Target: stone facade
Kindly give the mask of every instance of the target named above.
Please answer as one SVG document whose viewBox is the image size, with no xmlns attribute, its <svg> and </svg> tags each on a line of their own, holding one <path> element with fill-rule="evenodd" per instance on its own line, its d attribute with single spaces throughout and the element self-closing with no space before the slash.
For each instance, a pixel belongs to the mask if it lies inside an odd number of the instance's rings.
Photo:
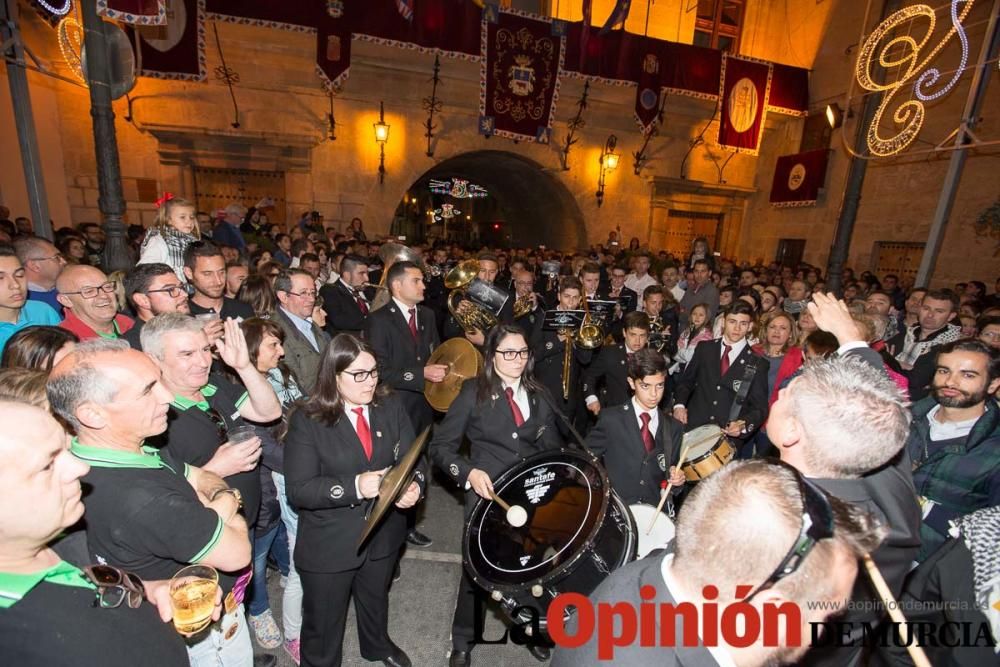
<svg viewBox="0 0 1000 667">
<path fill-rule="evenodd" d="M 570 155 L 568 172 L 561 169 L 558 152 L 582 89 L 581 80 L 563 78 L 551 146 L 481 137 L 476 130 L 480 65 L 443 57 L 439 95 L 443 101 L 433 158 L 426 157 L 421 100 L 428 95 L 433 56 L 355 40 L 350 79 L 334 100 L 337 141 L 327 139 L 328 98 L 313 71 L 314 36 L 231 24 L 217 25 L 228 64 L 241 74 L 235 90 L 240 109 L 240 129 L 232 129 L 233 111 L 226 87 L 211 76 L 219 57 L 211 43 L 207 51 L 209 80 L 200 84 L 140 79 L 132 94 L 132 123 L 125 122 L 126 101 L 114 103 L 129 222 L 150 223 L 154 208 L 140 196 L 152 188 L 194 198 L 196 169 L 240 169 L 284 172 L 282 218 L 293 221 L 304 210 L 321 210 L 328 224 L 345 225 L 354 215 L 363 218 L 370 232 L 386 232 L 399 203 L 413 183 L 439 163 L 476 151 L 505 151 L 541 167 L 559 192 L 540 193 L 566 203 L 562 213 L 576 223 L 553 225 L 549 245 L 569 247 L 605 239 L 609 230 L 620 226 L 622 236 L 661 247 L 669 229 L 671 208 L 723 217 L 719 251 L 751 261 L 772 261 L 780 239 L 806 238 L 804 260 L 824 265 L 833 238 L 849 161 L 842 142 L 853 138 L 851 123 L 834 132 L 826 189 L 815 208 L 773 209 L 767 202 L 776 158 L 799 150 L 803 120 L 769 113 L 760 156 L 732 155 L 715 146 L 714 103 L 673 96 L 667 99 L 665 128 L 650 144 L 650 159 L 638 176 L 633 173 L 631 154 L 642 142 L 632 116 L 634 88 L 592 84 L 585 125 Z M 799 3 L 749 2 L 741 53 L 812 69 L 811 104 L 820 113 L 828 101 L 843 100 L 851 78 L 864 6 L 847 0 Z M 87 90 L 31 73 L 32 97 L 53 219 L 60 225 L 98 219 L 96 177 Z M 875 242 L 925 242 L 949 155 L 871 163 L 848 263 L 857 270 L 871 268 Z M 934 277 L 942 284 L 975 277 L 991 281 L 1000 269 L 992 244 L 974 236 L 971 224 L 1000 191 L 1000 176 L 987 149 L 970 155 Z M 28 210 L 5 80 L 0 82 L 0 133 L 10 168 L 0 175 L 0 199 L 17 214 Z M 694 23 L 689 0 L 666 0 L 652 4 L 650 35 L 690 42 Z M 922 138 L 937 143 L 957 124 L 970 78 L 968 74 L 950 94 L 930 107 Z M 52 30 L 25 11 L 25 40 L 64 75 Z M 601 150 L 609 134 L 618 136 L 619 168 L 608 175 L 603 207 L 595 199 Z M 383 100 L 392 134 L 386 146 L 386 182 L 377 181 L 378 149 L 371 129 Z M 1000 136 L 997 117 L 986 114 L 979 132 L 983 138 Z M 642 33 L 646 11 L 635 3 L 627 28 Z M 594 23 L 602 23 L 613 2 L 594 2 Z M 1000 84 L 993 83 L 984 109 L 998 108 Z M 949 46 L 939 57 L 944 69 L 957 59 Z M 969 33 L 974 49 L 982 39 L 973 28 Z M 706 142 L 690 149 L 692 139 L 703 133 Z M 967 258 L 982 258 L 974 267 Z"/>
</svg>

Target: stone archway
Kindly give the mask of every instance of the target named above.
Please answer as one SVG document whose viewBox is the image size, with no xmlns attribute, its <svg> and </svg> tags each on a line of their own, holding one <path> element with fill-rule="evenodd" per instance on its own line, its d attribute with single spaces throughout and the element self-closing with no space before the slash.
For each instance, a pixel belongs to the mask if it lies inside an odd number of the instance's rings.
<svg viewBox="0 0 1000 667">
<path fill-rule="evenodd" d="M 431 218 L 428 212 L 448 202 L 463 213 L 454 222 L 448 235 L 460 241 L 470 241 L 469 233 L 455 233 L 462 228 L 476 230 L 471 236 L 486 244 L 523 247 L 543 245 L 559 248 L 586 247 L 586 234 L 583 215 L 571 191 L 537 162 L 511 152 L 482 150 L 460 154 L 445 160 L 423 173 L 408 189 L 402 203 L 395 211 L 392 234 L 407 236 L 407 242 L 421 240 L 427 232 Z M 447 180 L 460 178 L 483 187 L 490 193 L 485 199 L 454 199 L 446 195 L 432 194 L 429 188 L 429 180 Z M 436 225 L 432 230 L 440 235 L 443 225 Z M 468 222 L 462 219 L 470 215 Z"/>
</svg>

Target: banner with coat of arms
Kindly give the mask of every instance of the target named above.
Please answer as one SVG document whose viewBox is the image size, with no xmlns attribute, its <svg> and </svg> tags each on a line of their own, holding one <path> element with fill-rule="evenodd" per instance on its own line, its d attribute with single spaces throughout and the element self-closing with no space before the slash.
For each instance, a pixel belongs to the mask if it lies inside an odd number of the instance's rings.
<svg viewBox="0 0 1000 667">
<path fill-rule="evenodd" d="M 830 149 L 818 149 L 797 154 L 778 157 L 769 198 L 771 204 L 776 207 L 798 207 L 815 205 L 820 189 L 824 187 Z"/>
<path fill-rule="evenodd" d="M 559 75 L 565 59 L 565 22 L 536 18 L 514 11 L 503 11 L 489 4 L 484 6 L 481 30 L 481 78 L 479 132 L 488 136 L 494 134 L 517 140 L 531 140 L 548 144 L 559 89 Z"/>
<path fill-rule="evenodd" d="M 757 156 L 765 124 L 766 112 L 769 102 L 773 67 L 772 63 L 723 53 L 720 81 L 720 113 L 719 144 L 728 150 Z"/>
<path fill-rule="evenodd" d="M 643 133 L 647 133 L 656 120 L 659 112 L 662 89 L 662 57 L 659 49 L 653 48 L 643 54 L 642 63 L 638 83 L 634 110 L 636 119 Z"/>
</svg>

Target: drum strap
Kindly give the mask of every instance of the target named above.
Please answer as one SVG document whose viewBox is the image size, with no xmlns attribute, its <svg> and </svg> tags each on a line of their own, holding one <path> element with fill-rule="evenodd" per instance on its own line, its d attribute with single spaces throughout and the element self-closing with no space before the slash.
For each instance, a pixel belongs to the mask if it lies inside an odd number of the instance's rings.
<svg viewBox="0 0 1000 667">
<path fill-rule="evenodd" d="M 728 422 L 736 421 L 745 402 L 755 375 L 757 371 L 757 365 L 754 363 L 749 363 L 745 365 L 744 374 L 730 410 Z"/>
</svg>

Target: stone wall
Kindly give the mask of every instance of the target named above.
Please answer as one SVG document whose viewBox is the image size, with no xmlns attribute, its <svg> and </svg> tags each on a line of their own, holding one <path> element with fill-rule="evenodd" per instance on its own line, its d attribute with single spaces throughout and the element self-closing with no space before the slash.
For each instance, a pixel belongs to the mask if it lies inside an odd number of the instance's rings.
<svg viewBox="0 0 1000 667">
<path fill-rule="evenodd" d="M 394 210 L 412 183 L 437 163 L 475 150 L 509 151 L 537 163 L 572 195 L 582 214 L 589 243 L 605 239 L 609 229 L 620 226 L 622 235 L 658 244 L 663 227 L 657 208 L 681 201 L 687 210 L 725 211 L 728 232 L 723 250 L 747 260 L 771 261 L 781 238 L 806 238 L 805 259 L 824 266 L 838 216 L 849 161 L 842 142 L 853 136 L 853 126 L 835 132 L 826 190 L 815 208 L 774 210 L 767 202 L 776 158 L 798 151 L 803 120 L 769 113 L 760 156 L 733 155 L 720 180 L 718 166 L 731 155 L 715 146 L 714 103 L 674 96 L 668 97 L 665 128 L 649 147 L 650 160 L 638 176 L 632 172 L 632 154 L 642 142 L 632 116 L 634 88 L 592 85 L 585 125 L 570 155 L 568 172 L 560 168 L 558 152 L 582 89 L 582 81 L 563 77 L 551 146 L 481 137 L 476 128 L 480 65 L 443 57 L 439 97 L 444 101 L 432 158 L 426 157 L 421 100 L 429 94 L 433 56 L 355 40 L 351 76 L 334 100 L 337 141 L 327 140 L 328 99 L 313 71 L 314 36 L 231 24 L 217 25 L 228 64 L 241 74 L 236 90 L 241 128 L 232 129 L 233 112 L 227 89 L 211 75 L 220 60 L 210 39 L 206 83 L 187 83 L 140 79 L 132 95 L 132 123 L 125 122 L 125 100 L 114 103 L 129 221 L 150 224 L 153 204 L 138 199 L 141 187 L 155 180 L 155 189 L 193 198 L 195 167 L 236 168 L 285 172 L 285 219 L 295 219 L 302 210 L 320 209 L 329 224 L 340 225 L 359 215 L 373 232 L 387 232 Z M 850 81 L 864 3 L 826 0 L 817 3 L 753 2 L 750 6 L 741 50 L 749 55 L 812 68 L 812 106 L 820 112 L 829 100 L 843 100 Z M 96 204 L 96 175 L 87 90 L 32 74 L 32 93 L 53 216 L 57 225 L 100 219 Z M 858 271 L 869 267 L 875 241 L 924 242 L 948 153 L 936 157 L 871 163 L 849 262 Z M 937 283 L 977 277 L 990 280 L 1000 269 L 990 245 L 972 235 L 971 222 L 1000 192 L 996 153 L 984 149 L 971 154 L 935 275 Z M 0 80 L 0 134 L 11 166 L 0 175 L 0 196 L 17 214 L 27 210 L 6 83 Z M 689 39 L 694 23 L 689 0 L 671 0 L 652 4 L 651 35 Z M 922 139 L 940 141 L 956 123 L 968 86 L 969 75 L 947 96 L 931 107 Z M 24 27 L 27 42 L 63 74 L 52 29 L 27 14 Z M 619 168 L 608 175 L 604 205 L 597 207 L 598 158 L 609 134 L 618 136 Z M 382 100 L 392 132 L 386 148 L 386 182 L 377 182 L 378 150 L 371 131 Z M 1000 136 L 997 117 L 986 112 L 980 134 L 986 138 Z M 993 83 L 984 109 L 998 108 L 1000 84 Z M 602 22 L 612 3 L 595 2 L 594 23 Z M 644 16 L 632 15 L 628 28 L 641 33 Z M 688 152 L 691 140 L 703 132 L 707 142 Z M 945 67 L 956 59 L 948 48 L 939 57 Z M 570 247 L 577 238 L 553 238 L 553 243 Z M 973 268 L 968 257 L 983 258 Z"/>
</svg>

